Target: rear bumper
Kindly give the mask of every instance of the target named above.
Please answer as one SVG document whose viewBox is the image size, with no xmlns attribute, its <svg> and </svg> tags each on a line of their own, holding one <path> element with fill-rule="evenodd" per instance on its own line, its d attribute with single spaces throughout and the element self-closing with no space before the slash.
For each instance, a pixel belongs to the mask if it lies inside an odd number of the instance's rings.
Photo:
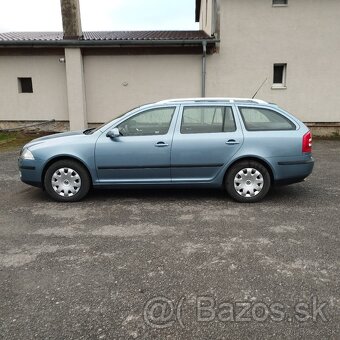
<svg viewBox="0 0 340 340">
<path fill-rule="evenodd" d="M 274 184 L 279 185 L 284 185 L 296 183 L 303 181 L 307 177 L 312 173 L 314 165 L 314 158 L 310 155 L 303 159 L 287 160 L 279 160 L 275 166 L 275 172 L 276 172 L 274 180 Z"/>
<path fill-rule="evenodd" d="M 314 160 L 312 156 L 311 158 L 307 160 L 297 161 L 280 161 L 279 160 L 278 165 L 298 165 L 313 164 L 314 166 Z"/>
</svg>

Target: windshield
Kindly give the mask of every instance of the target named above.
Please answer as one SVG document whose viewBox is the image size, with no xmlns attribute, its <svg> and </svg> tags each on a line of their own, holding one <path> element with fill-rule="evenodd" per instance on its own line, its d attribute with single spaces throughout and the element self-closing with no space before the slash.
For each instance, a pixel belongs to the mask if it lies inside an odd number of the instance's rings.
<svg viewBox="0 0 340 340">
<path fill-rule="evenodd" d="M 101 129 L 101 128 L 117 119 L 122 117 L 126 114 L 130 112 L 139 108 L 141 106 L 138 106 L 134 108 L 129 110 L 129 111 L 123 113 L 112 119 L 112 120 L 102 124 L 96 128 L 90 128 L 83 131 L 84 134 L 92 134 L 97 131 Z"/>
</svg>

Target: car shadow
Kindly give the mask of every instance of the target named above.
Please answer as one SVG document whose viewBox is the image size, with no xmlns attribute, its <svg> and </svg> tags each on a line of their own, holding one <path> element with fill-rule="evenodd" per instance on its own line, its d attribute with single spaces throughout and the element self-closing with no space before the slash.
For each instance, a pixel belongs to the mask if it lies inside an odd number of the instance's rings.
<svg viewBox="0 0 340 340">
<path fill-rule="evenodd" d="M 238 203 L 232 200 L 225 191 L 218 189 L 177 189 L 170 188 L 152 189 L 148 188 L 142 189 L 92 189 L 86 199 L 92 201 L 103 201 L 119 199 L 138 199 L 150 201 L 192 201 L 209 200 Z M 273 187 L 261 203 L 272 202 L 282 202 L 286 201 L 293 202 L 304 197 L 307 193 L 302 189 L 295 186 Z"/>
<path fill-rule="evenodd" d="M 208 201 L 225 202 L 239 204 L 230 198 L 226 192 L 220 189 L 199 189 L 187 188 L 183 189 L 173 188 L 161 188 L 157 189 L 151 188 L 135 189 L 131 188 L 119 189 L 97 189 L 91 189 L 88 195 L 84 198 L 82 202 L 95 202 L 116 201 L 133 199 L 140 200 L 144 200 L 150 202 L 158 202 L 162 201 L 166 202 L 173 201 L 187 201 L 191 202 Z M 308 189 L 304 188 L 302 184 L 297 184 L 297 185 L 274 187 L 270 190 L 268 194 L 259 204 L 276 203 L 296 202 L 309 197 Z M 32 202 L 46 201 L 55 202 L 43 190 L 35 188 L 31 188 L 21 192 Z"/>
<path fill-rule="evenodd" d="M 209 199 L 218 200 L 225 200 L 227 196 L 222 190 L 204 189 L 178 189 L 168 188 L 154 189 L 148 188 L 140 189 L 142 188 L 136 189 L 129 188 L 127 189 L 92 189 L 89 194 L 87 198 L 89 200 L 94 200 L 98 201 L 110 199 L 146 199 L 149 201 L 158 201 L 162 200 L 166 201 L 173 200 L 199 200 L 197 199 L 205 200 Z"/>
</svg>

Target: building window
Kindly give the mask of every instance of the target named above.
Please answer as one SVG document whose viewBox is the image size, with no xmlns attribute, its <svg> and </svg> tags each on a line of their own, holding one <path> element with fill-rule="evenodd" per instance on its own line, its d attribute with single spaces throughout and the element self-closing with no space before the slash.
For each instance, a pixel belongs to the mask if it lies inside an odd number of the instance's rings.
<svg viewBox="0 0 340 340">
<path fill-rule="evenodd" d="M 274 5 L 272 6 L 287 6 L 288 4 L 288 0 L 273 0 L 272 4 Z"/>
<path fill-rule="evenodd" d="M 273 71 L 273 87 L 278 88 L 285 88 L 286 86 L 286 76 L 287 64 L 274 64 Z"/>
<path fill-rule="evenodd" d="M 33 93 L 33 91 L 32 78 L 26 77 L 24 78 L 18 78 L 19 93 Z"/>
</svg>

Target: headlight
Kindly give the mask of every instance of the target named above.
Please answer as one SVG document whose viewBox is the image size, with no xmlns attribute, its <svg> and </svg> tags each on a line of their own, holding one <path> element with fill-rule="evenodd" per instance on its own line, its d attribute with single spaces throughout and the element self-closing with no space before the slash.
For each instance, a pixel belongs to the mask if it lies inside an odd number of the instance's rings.
<svg viewBox="0 0 340 340">
<path fill-rule="evenodd" d="M 31 151 L 26 148 L 22 151 L 21 156 L 22 159 L 30 160 L 34 160 L 34 157 Z"/>
</svg>

